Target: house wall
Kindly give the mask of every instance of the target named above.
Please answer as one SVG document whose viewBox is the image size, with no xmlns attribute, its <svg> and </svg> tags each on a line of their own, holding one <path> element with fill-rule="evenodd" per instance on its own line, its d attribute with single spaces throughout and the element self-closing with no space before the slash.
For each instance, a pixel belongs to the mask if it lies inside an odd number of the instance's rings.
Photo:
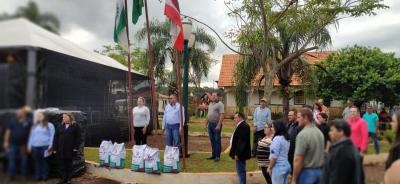
<svg viewBox="0 0 400 184">
<path fill-rule="evenodd" d="M 229 91 L 224 96 L 225 111 L 228 116 L 232 115 L 238 110 L 236 107 L 236 103 L 235 99 L 234 94 L 230 88 L 225 88 L 225 91 Z M 271 103 L 267 106 L 270 108 L 273 113 L 280 113 L 283 111 L 282 98 L 278 93 L 272 93 L 271 99 Z M 248 95 L 248 106 L 246 110 L 246 113 L 250 115 L 254 112 L 254 109 L 258 106 L 259 102 L 259 98 L 257 93 L 252 93 Z M 340 101 L 333 100 L 329 109 L 331 117 L 340 117 L 341 113 L 343 109 L 342 102 Z M 302 105 L 308 105 L 312 106 L 316 99 L 313 99 L 309 97 L 307 97 L 305 101 L 305 104 L 294 104 L 294 98 L 292 98 L 289 102 L 290 108 L 300 108 L 304 106 Z"/>
</svg>

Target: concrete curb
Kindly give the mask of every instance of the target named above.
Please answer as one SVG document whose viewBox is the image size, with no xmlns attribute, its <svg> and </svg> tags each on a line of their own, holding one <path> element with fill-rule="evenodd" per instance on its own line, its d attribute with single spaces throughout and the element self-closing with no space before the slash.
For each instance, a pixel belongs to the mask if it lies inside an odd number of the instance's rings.
<svg viewBox="0 0 400 184">
<path fill-rule="evenodd" d="M 207 173 L 183 173 L 175 174 L 163 173 L 160 175 L 155 175 L 149 174 L 130 171 L 129 169 L 113 169 L 102 167 L 100 167 L 96 162 L 86 161 L 86 169 L 87 173 L 95 176 L 109 179 L 124 183 L 145 184 L 237 184 L 238 182 L 236 173 L 223 172 Z M 252 184 L 262 184 L 266 182 L 260 171 L 254 172 L 247 172 L 247 183 Z"/>
</svg>

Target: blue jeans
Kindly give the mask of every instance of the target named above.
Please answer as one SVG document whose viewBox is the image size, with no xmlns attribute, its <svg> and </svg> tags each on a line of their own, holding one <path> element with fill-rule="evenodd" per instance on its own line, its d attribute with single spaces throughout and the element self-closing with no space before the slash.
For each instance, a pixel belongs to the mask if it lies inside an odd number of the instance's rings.
<svg viewBox="0 0 400 184">
<path fill-rule="evenodd" d="M 15 177 L 16 175 L 16 163 L 19 158 L 20 164 L 20 171 L 22 176 L 27 176 L 28 172 L 28 158 L 26 154 L 22 152 L 24 150 L 20 149 L 24 146 L 18 145 L 9 144 L 8 149 L 8 173 L 9 177 Z"/>
<path fill-rule="evenodd" d="M 211 143 L 212 149 L 212 157 L 220 158 L 221 150 L 221 136 L 222 124 L 219 131 L 215 131 L 215 129 L 218 123 L 209 122 L 208 126 L 208 130 L 209 138 Z"/>
<path fill-rule="evenodd" d="M 378 155 L 380 152 L 380 146 L 377 135 L 375 134 L 377 133 L 369 132 L 369 137 L 373 139 L 374 145 L 375 150 Z"/>
<path fill-rule="evenodd" d="M 44 157 L 44 153 L 48 148 L 48 146 L 42 146 L 40 147 L 32 147 L 32 157 L 34 161 L 35 165 L 35 179 L 40 180 L 44 180 L 48 179 L 48 164 L 46 158 Z"/>
<path fill-rule="evenodd" d="M 288 180 L 288 176 L 291 170 L 291 166 L 290 166 L 289 162 L 284 162 L 286 163 L 276 163 L 272 169 L 272 177 L 271 175 L 272 183 L 275 184 L 287 184 Z"/>
<path fill-rule="evenodd" d="M 236 162 L 236 171 L 239 179 L 239 183 L 242 184 L 246 184 L 246 161 L 238 160 L 234 161 Z"/>
<path fill-rule="evenodd" d="M 179 132 L 180 124 L 172 124 L 174 125 L 167 124 L 166 127 L 166 144 L 169 146 L 179 147 L 180 143 L 180 137 Z"/>
<path fill-rule="evenodd" d="M 319 168 L 303 168 L 300 173 L 297 184 L 319 184 L 321 179 L 321 169 Z"/>
</svg>

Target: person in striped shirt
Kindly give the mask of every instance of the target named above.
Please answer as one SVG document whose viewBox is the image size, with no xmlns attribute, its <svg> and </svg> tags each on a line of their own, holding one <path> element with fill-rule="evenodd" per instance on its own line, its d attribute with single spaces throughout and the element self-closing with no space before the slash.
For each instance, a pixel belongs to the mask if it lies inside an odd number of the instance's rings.
<svg viewBox="0 0 400 184">
<path fill-rule="evenodd" d="M 258 142 L 257 151 L 256 158 L 257 156 L 258 165 L 262 171 L 264 177 L 267 183 L 268 184 L 272 184 L 271 177 L 268 172 L 267 172 L 270 160 L 269 161 L 270 151 L 270 144 L 272 143 L 273 133 L 271 129 L 272 129 L 272 123 L 269 122 L 264 125 L 264 131 L 265 137 L 259 141 Z"/>
</svg>

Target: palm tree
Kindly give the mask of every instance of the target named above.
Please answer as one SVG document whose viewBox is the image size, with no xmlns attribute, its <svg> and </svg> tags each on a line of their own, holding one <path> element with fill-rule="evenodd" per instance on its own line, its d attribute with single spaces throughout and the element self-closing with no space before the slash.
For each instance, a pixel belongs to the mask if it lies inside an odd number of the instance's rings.
<svg viewBox="0 0 400 184">
<path fill-rule="evenodd" d="M 291 23 L 288 21 L 281 21 L 276 27 L 277 36 L 273 38 L 273 44 L 272 48 L 276 54 L 275 60 L 277 64 L 289 57 L 292 53 L 296 52 L 297 46 L 304 42 L 307 37 L 307 32 L 297 31 L 291 31 L 292 27 L 290 27 Z M 300 79 L 304 79 L 309 76 L 306 76 L 309 64 L 302 56 L 300 56 L 293 59 L 287 63 L 281 66 L 276 74 L 278 80 L 280 85 L 280 91 L 282 96 L 283 112 L 283 117 L 287 117 L 289 110 L 289 104 L 291 92 L 290 87 L 291 82 L 294 75 L 297 75 Z M 331 43 L 331 37 L 328 30 L 325 27 L 315 38 L 313 41 L 313 44 L 318 45 L 322 48 L 324 48 Z"/>
<path fill-rule="evenodd" d="M 209 35 L 204 29 L 200 28 L 196 28 L 194 32 L 196 38 L 195 43 L 195 47 L 191 49 L 189 56 L 190 64 L 190 74 L 189 72 L 190 79 L 189 81 L 199 88 L 202 77 L 207 77 L 211 64 L 216 61 L 211 58 L 210 54 L 215 51 L 216 46 L 216 42 L 213 36 Z M 170 23 L 167 21 L 161 22 L 157 20 L 151 20 L 150 25 L 151 38 L 153 49 L 152 54 L 154 63 L 155 71 L 155 78 L 163 78 L 165 70 L 164 69 L 166 65 L 166 61 L 170 60 L 173 66 L 173 73 L 175 73 L 176 67 L 176 53 L 172 47 L 170 42 L 171 38 L 169 30 L 170 28 Z M 147 31 L 145 26 L 137 32 L 136 36 L 139 41 L 147 40 Z M 172 75 L 171 81 L 175 81 L 176 76 Z M 177 85 L 172 83 L 172 87 L 173 86 Z"/>
<path fill-rule="evenodd" d="M 48 13 L 41 13 L 36 3 L 32 1 L 29 1 L 27 5 L 18 8 L 14 15 L 6 17 L 7 18 L 20 17 L 24 17 L 43 28 L 52 32 L 57 33 L 59 33 L 58 32 L 60 28 L 60 23 L 58 19 L 54 14 Z"/>
</svg>

